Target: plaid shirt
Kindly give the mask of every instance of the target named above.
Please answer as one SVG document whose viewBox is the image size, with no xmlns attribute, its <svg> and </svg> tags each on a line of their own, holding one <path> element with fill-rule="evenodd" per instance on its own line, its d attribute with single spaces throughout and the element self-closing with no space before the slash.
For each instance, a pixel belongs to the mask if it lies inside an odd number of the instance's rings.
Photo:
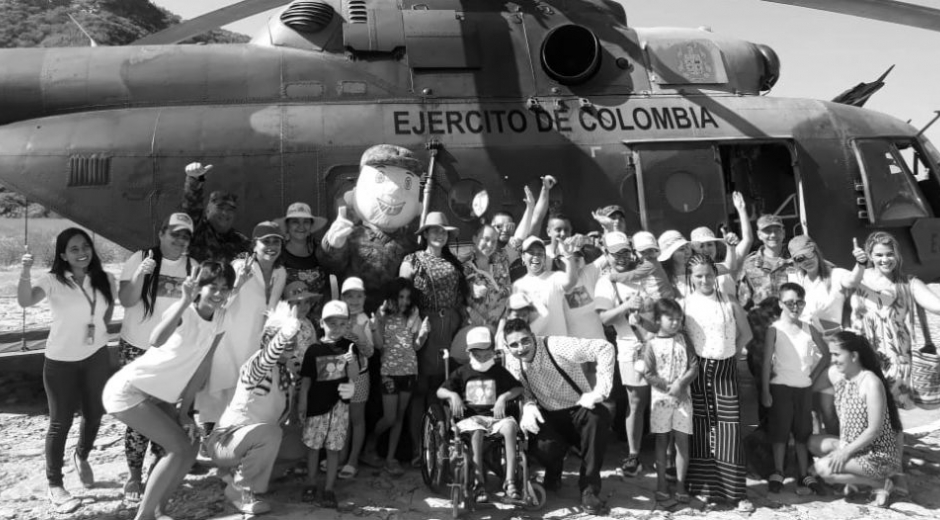
<svg viewBox="0 0 940 520">
<path fill-rule="evenodd" d="M 592 391 L 604 399 L 608 397 L 612 387 L 614 370 L 615 350 L 612 344 L 603 340 L 553 336 L 551 337 L 536 337 L 536 345 L 535 356 L 531 362 L 525 363 L 511 355 L 507 357 L 506 367 L 515 378 L 522 382 L 526 404 L 533 403 L 546 410 L 553 411 L 575 407 L 583 394 Z M 593 391 L 580 365 L 585 362 L 597 362 L 596 383 Z M 550 349 L 552 355 L 560 368 L 565 371 L 582 391 L 576 392 L 556 368 L 547 354 L 545 349 Z"/>
</svg>

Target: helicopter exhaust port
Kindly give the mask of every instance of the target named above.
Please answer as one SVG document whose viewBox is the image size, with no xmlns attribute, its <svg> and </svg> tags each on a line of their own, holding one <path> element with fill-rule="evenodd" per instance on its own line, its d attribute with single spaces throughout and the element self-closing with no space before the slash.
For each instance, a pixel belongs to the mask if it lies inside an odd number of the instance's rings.
<svg viewBox="0 0 940 520">
<path fill-rule="evenodd" d="M 577 25 L 569 24 L 554 28 L 547 34 L 541 48 L 541 66 L 548 76 L 564 85 L 576 85 L 584 83 L 594 76 L 600 66 L 601 58 L 601 46 L 599 40 L 590 29 Z"/>
</svg>

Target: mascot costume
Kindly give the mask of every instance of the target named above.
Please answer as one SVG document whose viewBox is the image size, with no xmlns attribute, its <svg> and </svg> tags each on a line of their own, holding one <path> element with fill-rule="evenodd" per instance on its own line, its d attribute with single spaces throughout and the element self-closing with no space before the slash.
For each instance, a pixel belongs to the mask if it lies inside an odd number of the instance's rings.
<svg viewBox="0 0 940 520">
<path fill-rule="evenodd" d="M 405 229 L 421 212 L 420 194 L 423 165 L 408 149 L 394 145 L 380 144 L 365 150 L 360 162 L 360 173 L 354 190 L 346 195 L 346 200 L 361 220 L 361 224 L 354 224 L 346 214 L 346 207 L 339 207 L 337 218 L 323 237 L 320 258 L 320 263 L 343 279 L 349 276 L 358 276 L 364 281 L 366 295 L 365 311 L 374 313 L 385 299 L 382 292 L 387 282 L 397 278 L 401 262 L 406 255 L 414 252 L 416 245 L 413 234 Z"/>
</svg>

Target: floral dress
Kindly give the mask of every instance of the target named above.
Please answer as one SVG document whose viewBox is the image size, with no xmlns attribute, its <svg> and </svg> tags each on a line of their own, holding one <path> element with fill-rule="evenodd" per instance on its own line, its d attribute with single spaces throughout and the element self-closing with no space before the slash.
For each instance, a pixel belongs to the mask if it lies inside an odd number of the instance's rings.
<svg viewBox="0 0 940 520">
<path fill-rule="evenodd" d="M 383 334 L 384 344 L 384 349 L 381 356 L 380 374 L 384 376 L 408 376 L 417 374 L 417 358 L 414 346 L 414 337 L 420 326 L 420 320 L 416 312 L 409 317 L 398 314 L 386 316 Z"/>
<path fill-rule="evenodd" d="M 866 399 L 859 394 L 859 381 L 864 377 L 876 377 L 872 373 L 865 371 L 850 380 L 840 378 L 834 382 L 836 411 L 840 421 L 840 446 L 844 446 L 858 438 L 867 428 L 869 421 Z M 882 426 L 879 435 L 869 445 L 853 454 L 852 458 L 862 467 L 871 478 L 884 479 L 900 471 L 901 467 L 901 459 L 897 443 L 897 431 L 891 426 L 888 408 L 885 405 L 881 422 Z"/>
<path fill-rule="evenodd" d="M 511 283 L 509 271 L 509 260 L 504 250 L 498 250 L 491 256 L 488 270 L 482 269 L 476 265 L 476 252 L 463 264 L 464 272 L 470 291 L 468 298 L 470 310 L 470 325 L 479 326 L 488 326 L 495 329 L 506 308 L 511 289 Z"/>
<path fill-rule="evenodd" d="M 404 257 L 403 264 L 410 264 L 413 268 L 413 281 L 417 298 L 415 300 L 422 315 L 428 318 L 430 331 L 425 346 L 420 350 L 418 363 L 420 376 L 438 376 L 444 374 L 444 363 L 439 351 L 451 348 L 452 340 L 462 324 L 462 310 L 464 306 L 461 296 L 460 285 L 463 273 L 447 260 L 432 254 L 425 249 Z"/>
<path fill-rule="evenodd" d="M 911 352 L 914 309 L 914 303 L 908 280 L 893 284 L 882 290 L 874 289 L 876 276 L 866 269 L 861 283 L 855 290 L 852 296 L 852 328 L 867 338 L 877 352 L 885 376 L 889 383 L 892 395 L 899 408 L 908 409 L 913 407 L 910 383 Z"/>
</svg>

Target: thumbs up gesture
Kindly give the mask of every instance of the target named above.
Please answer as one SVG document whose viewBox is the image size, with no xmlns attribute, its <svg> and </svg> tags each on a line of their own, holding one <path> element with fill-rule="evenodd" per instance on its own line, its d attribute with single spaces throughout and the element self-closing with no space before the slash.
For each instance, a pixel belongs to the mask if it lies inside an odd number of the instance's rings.
<svg viewBox="0 0 940 520">
<path fill-rule="evenodd" d="M 337 217 L 325 235 L 324 240 L 331 248 L 341 248 L 345 246 L 347 238 L 353 232 L 353 222 L 347 216 L 347 208 L 344 206 L 340 206 L 337 211 Z"/>
<path fill-rule="evenodd" d="M 22 271 L 23 275 L 28 276 L 31 268 L 34 263 L 34 258 L 29 249 L 28 244 L 23 255 L 21 261 L 22 267 Z"/>
<path fill-rule="evenodd" d="M 137 269 L 137 277 L 149 275 L 153 273 L 156 266 L 156 262 L 153 257 L 153 252 L 154 251 L 150 250 L 145 257 Z"/>
<path fill-rule="evenodd" d="M 852 254 L 855 258 L 857 263 L 864 266 L 868 264 L 869 259 L 867 254 L 864 249 L 861 248 L 858 243 L 857 238 L 853 238 L 853 247 Z"/>
</svg>

